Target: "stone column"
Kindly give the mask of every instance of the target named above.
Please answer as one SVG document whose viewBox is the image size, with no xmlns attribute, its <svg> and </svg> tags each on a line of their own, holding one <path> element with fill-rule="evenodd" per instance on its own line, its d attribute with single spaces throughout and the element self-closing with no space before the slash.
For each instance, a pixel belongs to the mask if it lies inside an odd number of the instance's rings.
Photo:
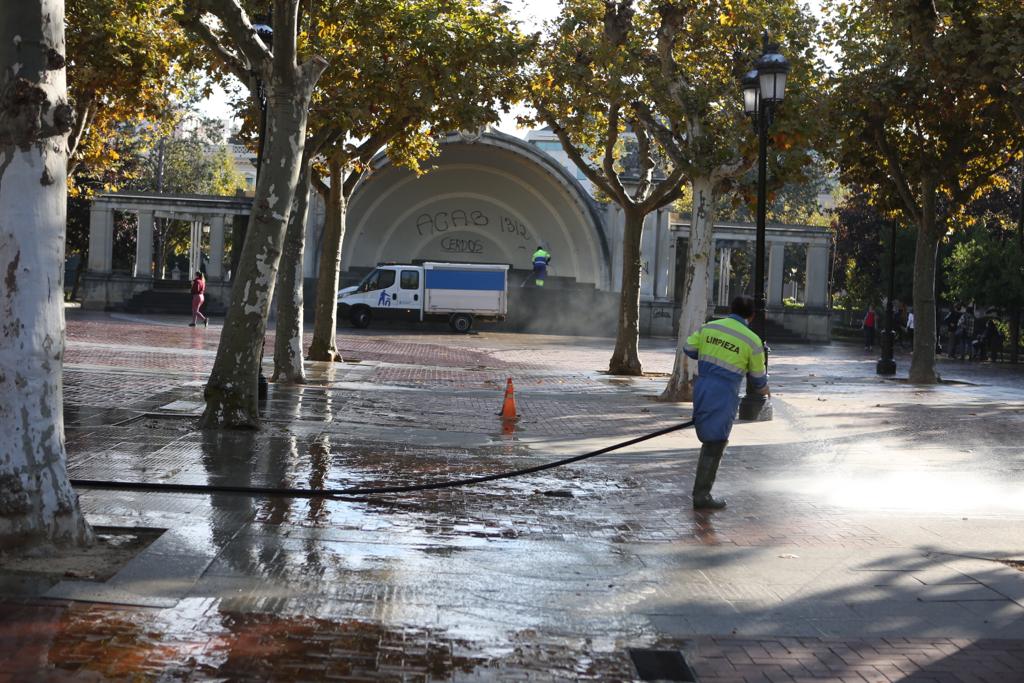
<svg viewBox="0 0 1024 683">
<path fill-rule="evenodd" d="M 138 218 L 134 278 L 152 278 L 154 226 L 154 211 L 138 211 Z"/>
<path fill-rule="evenodd" d="M 718 274 L 715 260 L 719 251 L 717 240 L 713 240 L 710 253 L 712 261 L 709 265 L 710 273 L 710 282 L 706 294 L 706 298 L 707 310 L 713 312 L 716 305 L 716 299 L 715 294 Z M 684 268 L 684 273 L 686 272 L 685 268 L 689 267 L 689 253 L 687 253 L 687 263 Z M 688 295 L 688 292 L 684 292 L 684 296 Z M 691 223 L 691 236 L 693 233 Z"/>
<path fill-rule="evenodd" d="M 225 216 L 220 215 L 215 215 L 210 218 L 210 258 L 207 269 L 207 274 L 208 278 L 218 280 L 223 279 L 224 243 Z"/>
<path fill-rule="evenodd" d="M 767 307 L 781 307 L 783 299 L 785 248 L 785 242 L 770 242 L 769 247 L 769 253 L 767 279 Z"/>
<path fill-rule="evenodd" d="M 94 202 L 90 210 L 90 227 L 88 268 L 89 272 L 104 273 L 110 273 L 112 269 L 113 223 L 113 208 Z"/>
<path fill-rule="evenodd" d="M 303 276 L 305 280 L 315 279 L 318 275 L 318 255 L 320 248 L 320 238 L 323 226 L 323 216 L 322 211 L 323 201 L 315 189 L 311 188 L 305 226 L 305 246 L 303 256 Z"/>
<path fill-rule="evenodd" d="M 806 269 L 806 288 L 805 296 L 807 308 L 814 308 L 821 309 L 826 308 L 828 297 L 828 270 L 829 248 L 828 243 L 810 243 L 807 248 Z"/>
<path fill-rule="evenodd" d="M 670 213 L 666 208 L 658 211 L 657 250 L 657 271 L 658 279 L 655 290 L 655 296 L 660 300 L 671 300 L 673 293 L 671 288 L 672 276 L 675 267 L 674 258 L 674 253 L 672 249 L 673 235 L 670 231 L 670 225 L 669 221 Z"/>
<path fill-rule="evenodd" d="M 644 217 L 644 227 L 641 239 L 641 252 L 640 256 L 641 264 L 640 301 L 651 301 L 655 296 L 655 289 L 657 261 L 656 232 L 659 212 L 654 212 Z"/>
<path fill-rule="evenodd" d="M 191 279 L 197 271 L 201 270 L 202 238 L 202 222 L 193 219 L 190 224 L 189 272 L 187 279 Z"/>
<path fill-rule="evenodd" d="M 612 291 L 621 293 L 622 285 L 622 271 L 624 228 L 625 223 L 624 214 L 620 207 L 615 202 L 609 202 L 605 207 L 605 215 L 608 221 L 611 252 L 613 265 L 612 272 Z"/>
<path fill-rule="evenodd" d="M 718 291 L 718 306 L 723 306 L 728 307 L 730 303 L 731 261 L 731 253 L 732 249 L 728 247 L 724 247 L 719 250 L 719 268 Z"/>
</svg>

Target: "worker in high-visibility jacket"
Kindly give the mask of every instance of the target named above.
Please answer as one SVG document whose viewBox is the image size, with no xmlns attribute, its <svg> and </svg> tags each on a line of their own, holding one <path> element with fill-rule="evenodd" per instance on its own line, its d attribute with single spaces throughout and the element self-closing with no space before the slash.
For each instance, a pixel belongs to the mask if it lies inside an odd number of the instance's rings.
<svg viewBox="0 0 1024 683">
<path fill-rule="evenodd" d="M 769 394 L 763 341 L 748 327 L 754 316 L 754 303 L 752 297 L 741 295 L 732 300 L 729 317 L 711 321 L 689 336 L 683 350 L 690 357 L 698 360 L 698 374 L 694 389 L 693 416 L 697 435 L 702 444 L 693 490 L 693 508 L 698 509 L 720 509 L 726 506 L 725 500 L 712 497 L 711 492 L 720 462 L 724 454 L 739 404 L 739 391 L 745 377 L 749 377 L 753 387 L 763 394 Z"/>
<path fill-rule="evenodd" d="M 547 271 L 547 267 L 551 260 L 551 254 L 541 246 L 538 246 L 532 256 L 532 260 L 534 283 L 536 287 L 544 287 Z"/>
</svg>

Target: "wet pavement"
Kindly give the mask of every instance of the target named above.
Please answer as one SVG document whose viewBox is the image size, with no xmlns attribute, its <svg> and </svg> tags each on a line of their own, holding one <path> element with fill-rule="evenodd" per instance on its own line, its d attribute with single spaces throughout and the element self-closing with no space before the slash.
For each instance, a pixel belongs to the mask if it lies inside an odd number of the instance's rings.
<svg viewBox="0 0 1024 683">
<path fill-rule="evenodd" d="M 723 513 L 693 512 L 689 494 L 698 445 L 691 431 L 676 433 L 575 465 L 472 487 L 339 500 L 80 490 L 83 507 L 94 525 L 167 530 L 105 583 L 66 579 L 42 595 L 11 595 L 0 606 L 0 680 L 634 680 L 629 648 L 680 649 L 701 681 L 855 680 L 1024 681 L 1024 573 L 1005 562 L 1024 559 L 1024 459 L 1024 372 L 1010 367 L 943 361 L 940 371 L 950 383 L 925 389 L 874 376 L 874 356 L 840 345 L 778 347 L 771 364 L 775 422 L 737 425 L 715 489 L 731 503 Z M 465 337 L 427 331 L 341 331 L 339 342 L 347 363 L 310 365 L 308 386 L 272 386 L 259 433 L 202 432 L 193 427 L 221 328 L 193 329 L 172 318 L 69 313 L 65 381 L 68 465 L 72 478 L 183 484 L 325 488 L 421 483 L 506 471 L 581 453 L 688 419 L 689 406 L 655 402 L 672 364 L 672 342 L 644 339 L 642 357 L 650 377 L 626 379 L 603 376 L 611 341 L 488 332 Z M 510 435 L 496 416 L 507 376 L 514 379 L 522 418 Z"/>
</svg>

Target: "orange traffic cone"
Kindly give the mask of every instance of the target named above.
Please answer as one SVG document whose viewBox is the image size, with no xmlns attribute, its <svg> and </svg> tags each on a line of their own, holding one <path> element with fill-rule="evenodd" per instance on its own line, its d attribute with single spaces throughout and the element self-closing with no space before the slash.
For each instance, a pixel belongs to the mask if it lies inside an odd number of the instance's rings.
<svg viewBox="0 0 1024 683">
<path fill-rule="evenodd" d="M 517 408 L 514 395 L 514 388 L 511 377 L 508 377 L 502 409 L 499 414 L 504 420 L 513 420 L 518 418 Z"/>
</svg>

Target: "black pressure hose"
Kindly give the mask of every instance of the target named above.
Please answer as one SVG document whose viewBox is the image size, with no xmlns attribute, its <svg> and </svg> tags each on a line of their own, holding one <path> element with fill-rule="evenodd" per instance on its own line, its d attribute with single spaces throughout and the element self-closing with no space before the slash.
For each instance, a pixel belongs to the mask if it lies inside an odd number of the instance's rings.
<svg viewBox="0 0 1024 683">
<path fill-rule="evenodd" d="M 604 454 L 693 426 L 695 421 L 691 420 L 597 450 L 580 455 L 536 466 L 501 473 L 446 481 L 412 485 L 377 487 L 354 487 L 342 489 L 311 489 L 218 485 L 200 485 L 71 479 L 71 484 L 78 488 L 174 493 L 203 494 L 218 493 L 299 498 L 334 498 L 380 494 L 404 493 L 466 486 L 530 474 L 566 465 Z"/>
</svg>

